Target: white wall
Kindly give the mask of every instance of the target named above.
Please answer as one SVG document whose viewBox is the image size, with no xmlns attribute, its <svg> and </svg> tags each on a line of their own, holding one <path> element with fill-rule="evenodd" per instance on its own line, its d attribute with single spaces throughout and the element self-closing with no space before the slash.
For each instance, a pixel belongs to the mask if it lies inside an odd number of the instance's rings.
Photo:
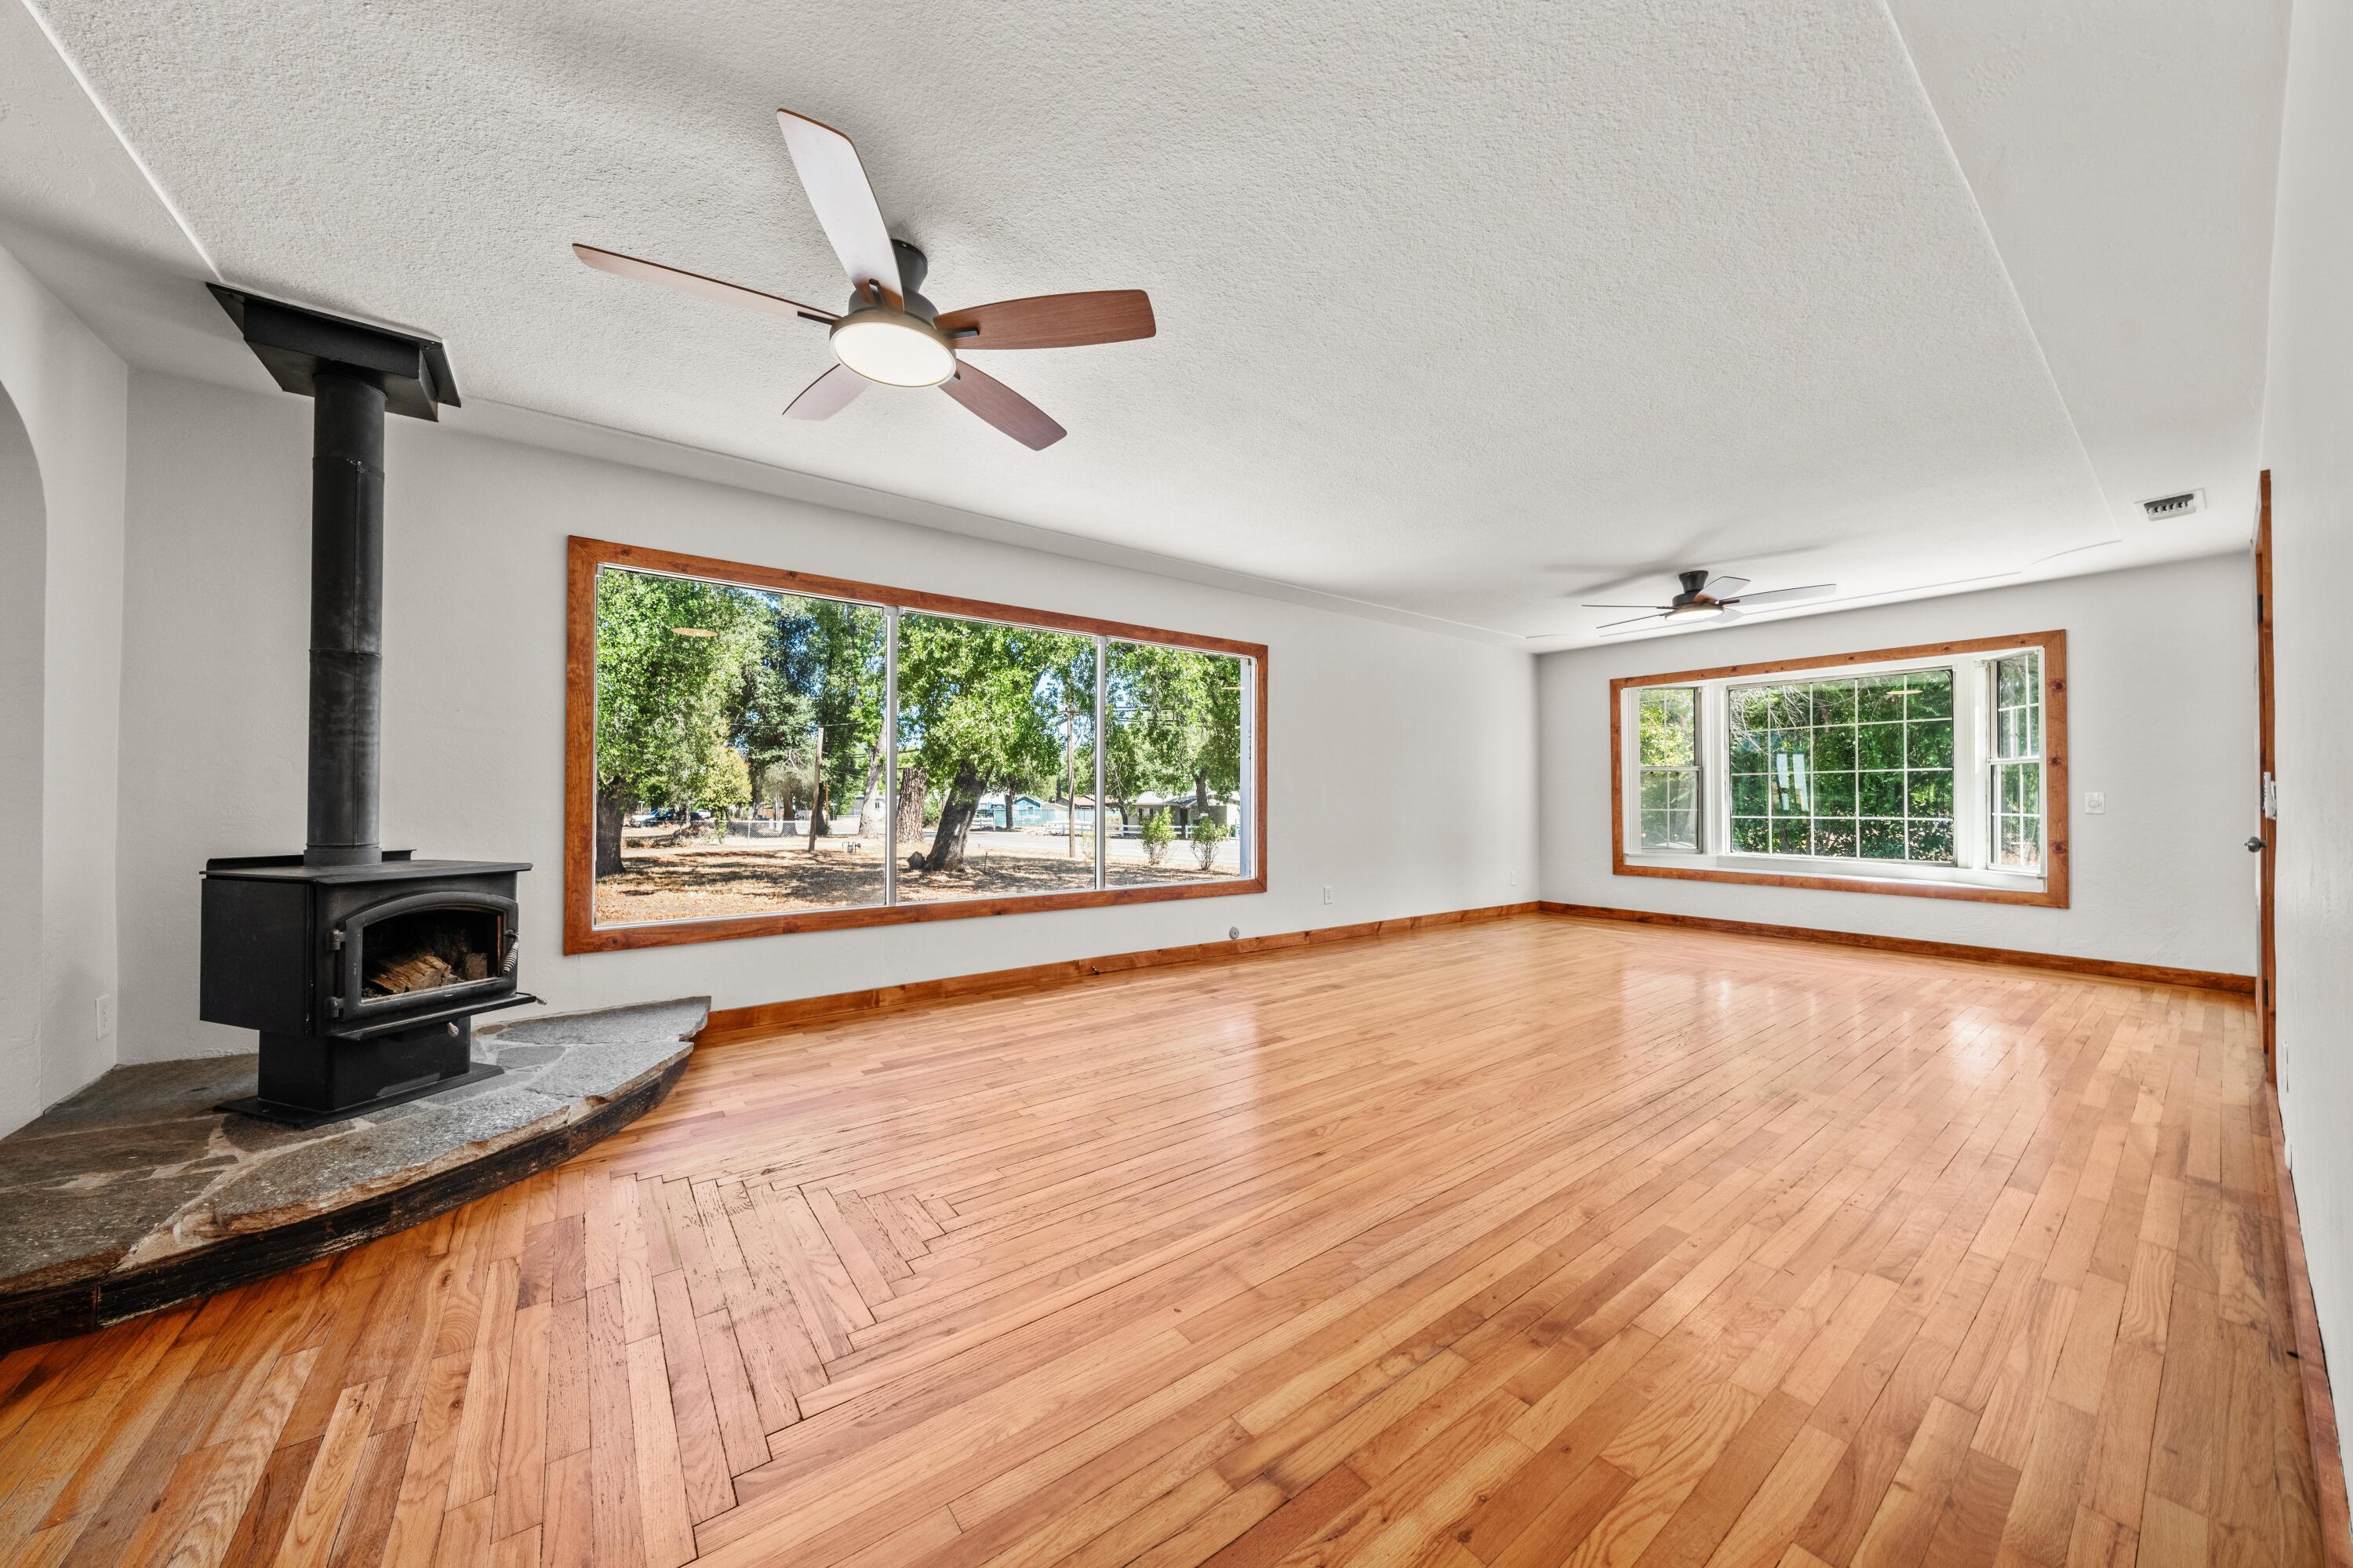
<svg viewBox="0 0 2353 1568">
<path fill-rule="evenodd" d="M 39 549 L 0 561 L 16 583 L 0 599 L 0 612 L 37 603 L 39 647 L 28 672 L 24 626 L 17 626 L 7 662 L 17 676 L 15 695 L 0 695 L 5 717 L 37 719 L 37 750 L 30 733 L 11 741 L 12 766 L 0 761 L 0 781 L 20 797 L 37 767 L 39 784 L 31 800 L 11 799 L 16 821 L 39 823 L 9 844 L 0 896 L 0 938 L 37 909 L 37 975 L 18 957 L 1 977 L 0 1033 L 0 1132 L 13 1128 L 113 1065 L 114 1044 L 96 1030 L 96 999 L 116 990 L 116 863 L 111 803 L 115 796 L 121 644 L 126 372 L 123 364 L 6 252 L 0 249 L 0 382 L 38 471 Z M 18 516 L 0 522 L 0 546 L 12 546 L 31 530 L 17 501 Z M 17 452 L 18 481 L 0 503 L 32 493 L 22 482 L 23 451 Z M 37 701 L 26 677 L 37 671 Z"/>
<path fill-rule="evenodd" d="M 2239 973 L 2254 969 L 2253 859 L 2242 848 L 2255 784 L 2252 562 L 2227 556 L 1793 620 L 1668 636 L 1548 655 L 1539 661 L 1541 888 L 1546 900 L 1962 943 Z M 1613 875 L 1610 851 L 1608 684 L 1615 677 L 2054 629 L 2068 631 L 2070 777 L 2077 808 L 2085 790 L 2105 793 L 2105 815 L 2075 813 L 2070 829 L 2072 906 L 2062 910 L 1926 898 Z"/>
<path fill-rule="evenodd" d="M 39 1109 L 40 935 L 42 879 L 37 838 L 43 796 L 43 652 L 46 522 L 38 464 L 28 433 L 4 387 L 0 387 L 0 561 L 7 564 L 0 573 L 0 801 L 19 833 L 30 832 L 33 851 L 10 853 L 0 879 L 0 1134 L 20 1124 Z"/>
<path fill-rule="evenodd" d="M 1534 897 L 1533 659 L 1514 651 L 878 519 L 397 418 L 388 437 L 385 842 L 427 854 L 526 859 L 524 985 L 564 1007 L 709 992 L 723 1008 L 1125 950 L 1512 902 Z M 1262 642 L 1270 646 L 1269 893 L 1257 895 L 923 924 L 566 958 L 560 955 L 565 536 L 571 533 Z M 125 1059 L 250 1048 L 250 1035 L 195 1022 L 198 868 L 208 855 L 299 851 L 302 839 L 310 404 L 139 372 L 132 379 L 121 815 Z"/>
<path fill-rule="evenodd" d="M 2353 674 L 2353 625 L 2342 592 L 2353 571 L 2353 280 L 2345 260 L 2353 251 L 2353 6 L 2298 4 L 2294 14 L 2274 261 L 2263 457 L 2274 476 L 2277 772 L 2281 782 L 2276 916 L 2280 1104 L 2291 1153 L 2313 1290 L 2341 1412 L 2353 1397 L 2353 1150 L 2344 1132 L 2353 1107 L 2348 1021 L 2353 1014 L 2353 736 L 2344 720 L 2348 678 Z"/>
</svg>

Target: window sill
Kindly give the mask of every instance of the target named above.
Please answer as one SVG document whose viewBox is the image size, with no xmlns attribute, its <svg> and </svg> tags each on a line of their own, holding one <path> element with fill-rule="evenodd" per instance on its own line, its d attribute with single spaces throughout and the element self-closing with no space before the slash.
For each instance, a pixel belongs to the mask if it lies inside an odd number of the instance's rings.
<svg viewBox="0 0 2353 1568">
<path fill-rule="evenodd" d="M 2019 876 L 2011 874 L 1960 872 L 1949 878 L 1917 875 L 1872 875 L 1811 867 L 1821 863 L 1796 863 L 1810 868 L 1788 871 L 1726 866 L 1709 856 L 1647 856 L 1637 859 L 1620 854 L 1612 870 L 1616 874 L 1992 903 L 2042 907 L 2067 907 L 2063 881 L 2055 888 L 2047 878 Z"/>
<path fill-rule="evenodd" d="M 726 916 L 624 925 L 598 925 L 567 920 L 562 949 L 568 955 L 836 929 L 923 923 L 949 919 L 1042 912 L 1264 893 L 1268 883 L 1263 875 L 1176 884 L 964 898 L 757 915 Z M 580 908 L 580 900 L 567 900 L 567 916 Z"/>
</svg>

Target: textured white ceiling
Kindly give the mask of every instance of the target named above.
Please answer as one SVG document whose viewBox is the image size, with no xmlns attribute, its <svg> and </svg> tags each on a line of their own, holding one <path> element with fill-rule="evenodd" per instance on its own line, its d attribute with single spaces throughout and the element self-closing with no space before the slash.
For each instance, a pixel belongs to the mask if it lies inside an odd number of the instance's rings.
<svg viewBox="0 0 2353 1568">
<path fill-rule="evenodd" d="M 2189 553 L 2217 535 L 2234 541 L 2251 537 L 2264 372 L 2268 278 L 2288 31 L 2285 0 L 1890 0 L 2107 495 L 2117 526 L 2113 540 L 2066 564 L 2090 570 Z M 2140 501 L 2200 486 L 2209 491 L 2210 515 L 2168 524 L 2145 521 Z"/>
<path fill-rule="evenodd" d="M 1676 567 L 1739 570 L 1764 587 L 1836 578 L 1843 599 L 2199 553 L 2244 535 L 2254 451 L 2284 2 L 1927 0 L 1601 0 L 1556 6 L 1314 0 L 1280 8 L 721 3 L 38 0 L 66 53 L 229 281 L 445 334 L 466 394 L 1556 645 L 1610 618 L 1575 600 L 1646 599 Z M 830 358 L 819 329 L 675 296 L 582 269 L 565 249 L 578 238 L 827 304 L 846 291 L 775 130 L 786 104 L 855 137 L 894 231 L 930 253 L 929 295 L 944 308 L 1059 289 L 1147 288 L 1161 326 L 1153 341 L 982 360 L 1071 429 L 1067 441 L 1031 454 L 933 392 L 871 393 L 828 424 L 786 423 L 778 411 Z M 0 233 L 70 240 L 121 269 L 103 289 L 61 261 L 53 281 L 132 357 L 260 383 L 205 303 L 163 304 L 202 265 L 164 217 L 93 176 L 80 195 L 20 167 L 30 143 L 0 117 Z M 2137 522 L 2140 496 L 2196 484 L 2217 499 L 2208 516 L 2153 532 Z M 0 86 L 57 88 L 55 58 L 7 64 Z M 42 97 L 34 117 L 93 132 L 94 111 Z"/>
</svg>

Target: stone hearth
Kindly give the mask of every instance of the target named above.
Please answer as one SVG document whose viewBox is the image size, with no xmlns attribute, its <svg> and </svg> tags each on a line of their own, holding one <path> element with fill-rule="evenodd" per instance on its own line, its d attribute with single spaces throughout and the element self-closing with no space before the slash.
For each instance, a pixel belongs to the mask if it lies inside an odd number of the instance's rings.
<svg viewBox="0 0 2353 1568">
<path fill-rule="evenodd" d="M 258 1056 L 249 1054 L 120 1066 L 0 1142 L 0 1349 L 63 1337 L 287 1268 L 419 1222 L 570 1156 L 657 1105 L 681 1072 L 708 1012 L 704 998 L 537 1018 L 478 1030 L 473 1054 L 503 1069 L 501 1075 L 310 1131 L 218 1111 L 219 1102 L 254 1092 Z"/>
</svg>

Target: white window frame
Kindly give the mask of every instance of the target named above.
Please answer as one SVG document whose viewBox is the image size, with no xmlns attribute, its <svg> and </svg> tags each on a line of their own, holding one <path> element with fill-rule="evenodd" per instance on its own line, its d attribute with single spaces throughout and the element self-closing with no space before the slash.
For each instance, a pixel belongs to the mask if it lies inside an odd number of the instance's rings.
<svg viewBox="0 0 2353 1568">
<path fill-rule="evenodd" d="M 1694 677 L 1670 675 L 1628 683 L 1618 692 L 1620 735 L 1636 738 L 1619 748 L 1621 863 L 1665 874 L 1709 872 L 1767 879 L 1793 876 L 2040 893 L 2048 888 L 2053 800 L 2047 743 L 2043 746 L 2042 869 L 2031 872 L 1992 866 L 1990 790 L 1994 663 L 2035 643 L 2022 639 L 2019 644 L 1995 650 Z M 1873 859 L 1735 853 L 1731 851 L 1732 793 L 1729 777 L 1729 693 L 1734 687 L 1798 683 L 1937 669 L 1954 671 L 1954 826 L 1956 863 L 1948 866 Z M 1639 705 L 1642 690 L 1660 687 L 1696 687 L 1699 696 L 1701 846 L 1695 853 L 1641 850 Z"/>
<path fill-rule="evenodd" d="M 1704 849 L 1708 835 L 1709 785 L 1706 758 L 1709 733 L 1704 701 L 1695 694 L 1693 712 L 1694 761 L 1688 768 L 1642 764 L 1640 757 L 1641 744 L 1640 702 L 1644 692 L 1693 690 L 1686 683 L 1660 683 L 1630 690 L 1627 719 L 1636 741 L 1631 748 L 1635 755 L 1629 801 L 1630 828 L 1628 842 L 1641 846 L 1645 837 L 1642 821 L 1644 808 L 1641 796 L 1645 773 L 1689 774 L 1693 783 L 1695 832 Z M 1680 858 L 1695 852 L 1683 850 L 1657 850 L 1643 853 Z"/>
<path fill-rule="evenodd" d="M 1988 837 L 1987 856 L 1989 864 L 1999 847 L 1997 820 L 2000 813 L 1995 777 L 1998 768 L 2032 766 L 2040 776 L 2038 789 L 2040 842 L 2037 863 L 2047 867 L 2050 857 L 2049 839 L 2052 803 L 2050 794 L 2048 723 L 2042 667 L 2044 653 L 2041 648 L 2021 648 L 1989 657 L 1985 674 L 1985 760 L 1980 770 L 1984 797 L 1980 825 Z M 1996 733 L 1999 717 L 1998 663 L 2031 653 L 2035 675 L 2036 745 L 2032 757 L 2000 758 Z"/>
</svg>

